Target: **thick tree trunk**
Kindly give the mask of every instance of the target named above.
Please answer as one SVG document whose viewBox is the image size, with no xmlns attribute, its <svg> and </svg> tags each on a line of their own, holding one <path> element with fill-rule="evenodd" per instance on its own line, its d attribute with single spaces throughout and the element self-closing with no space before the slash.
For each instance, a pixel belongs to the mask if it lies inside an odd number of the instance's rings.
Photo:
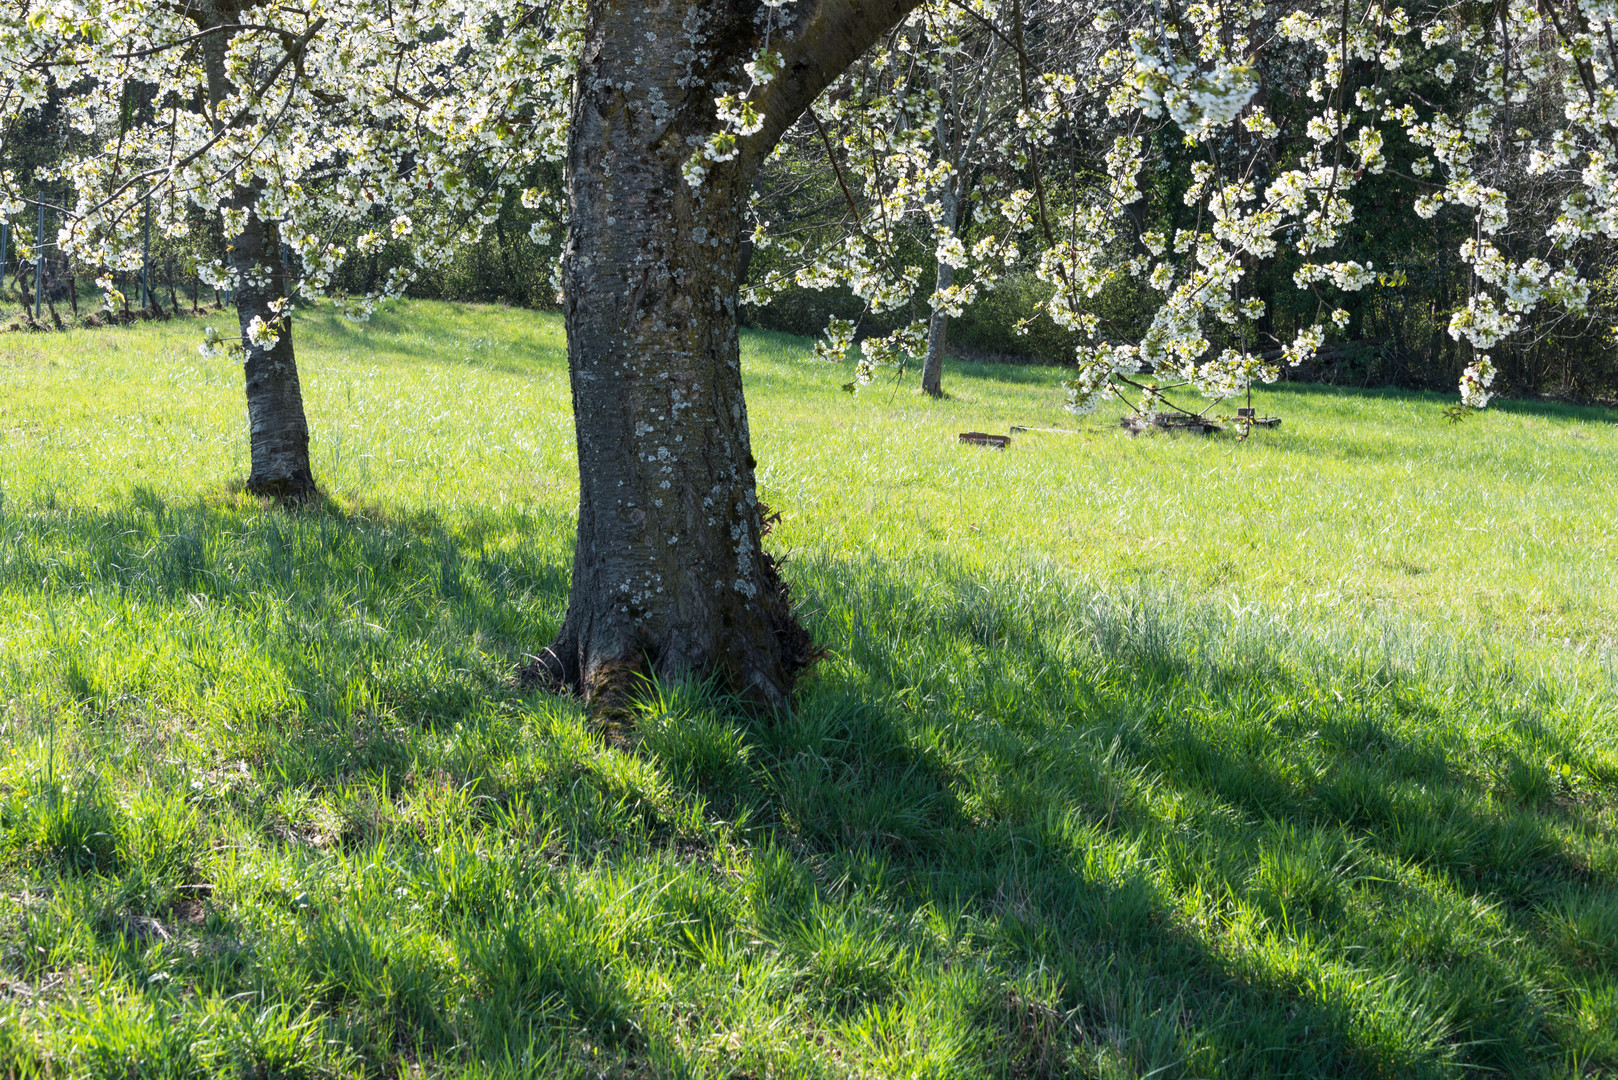
<svg viewBox="0 0 1618 1080">
<path fill-rule="evenodd" d="M 565 309 L 581 482 L 577 542 L 568 611 L 558 637 L 530 668 L 529 677 L 583 693 L 599 716 L 613 717 L 644 675 L 717 675 L 726 687 L 766 706 L 783 703 L 811 657 L 811 643 L 791 612 L 787 590 L 760 542 L 769 522 L 758 497 L 738 348 L 737 315 L 742 213 L 756 162 L 827 82 L 915 2 L 834 0 L 799 5 L 794 24 L 775 38 L 787 62 L 764 104 L 769 125 L 735 161 L 717 164 L 694 191 L 681 169 L 715 126 L 713 100 L 719 83 L 738 80 L 755 47 L 760 4 L 719 0 L 591 0 L 572 116 L 568 169 L 570 222 L 564 267 Z"/>
<path fill-rule="evenodd" d="M 570 232 L 565 264 L 565 307 L 581 481 L 577 546 L 568 613 L 560 635 L 545 656 L 557 678 L 611 708 L 643 673 L 718 672 L 729 685 L 765 703 L 782 703 L 807 660 L 807 639 L 790 613 L 786 592 L 762 548 L 763 512 L 758 502 L 740 367 L 736 316 L 741 202 L 748 190 L 735 169 L 718 170 L 695 192 L 683 178 L 693 117 L 659 120 L 641 88 L 666 87 L 674 97 L 686 66 L 680 55 L 682 12 L 674 4 L 634 21 L 594 15 L 575 104 L 569 163 Z"/>
</svg>

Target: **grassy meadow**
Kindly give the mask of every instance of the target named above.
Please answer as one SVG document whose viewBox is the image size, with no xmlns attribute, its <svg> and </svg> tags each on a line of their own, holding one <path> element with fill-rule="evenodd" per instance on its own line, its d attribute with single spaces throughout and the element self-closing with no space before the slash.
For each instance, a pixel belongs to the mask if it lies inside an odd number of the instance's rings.
<svg viewBox="0 0 1618 1080">
<path fill-rule="evenodd" d="M 773 538 L 816 640 L 828 650 L 790 715 L 750 716 L 700 685 L 660 686 L 643 708 L 632 752 L 605 745 L 573 702 L 517 689 L 512 673 L 560 625 L 571 556 L 576 477 L 562 330 L 552 314 L 412 302 L 363 325 L 308 314 L 295 329 L 324 505 L 286 512 L 242 496 L 247 440 L 239 368 L 198 357 L 199 321 L 0 337 L 0 1075 L 11 1077 L 1596 1077 L 1618 1070 L 1618 414 L 1512 401 L 1453 425 L 1439 396 L 1282 386 L 1258 397 L 1284 424 L 1247 439 L 1125 435 L 1113 409 L 1067 417 L 1051 369 L 953 364 L 941 404 L 887 381 L 854 396 L 794 338 L 748 334 L 743 348 L 762 498 L 784 516 Z M 956 432 L 1035 427 L 1004 453 L 956 445 Z"/>
</svg>

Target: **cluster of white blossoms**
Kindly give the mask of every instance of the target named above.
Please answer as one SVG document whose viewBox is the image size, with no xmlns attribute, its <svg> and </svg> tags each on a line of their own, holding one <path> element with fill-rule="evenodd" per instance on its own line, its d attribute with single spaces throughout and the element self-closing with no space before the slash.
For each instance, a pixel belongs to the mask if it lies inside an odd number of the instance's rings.
<svg viewBox="0 0 1618 1080">
<path fill-rule="evenodd" d="M 761 304 L 783 286 L 848 287 L 872 315 L 907 304 L 930 275 L 896 233 L 904 218 L 931 219 L 939 284 L 928 301 L 933 311 L 955 316 L 1013 265 L 1030 265 L 1049 291 L 1040 313 L 1079 338 L 1067 387 L 1069 408 L 1088 411 L 1106 394 L 1137 394 L 1142 413 L 1173 407 L 1168 392 L 1180 386 L 1217 403 L 1310 358 L 1352 320 L 1341 298 L 1377 284 L 1376 266 L 1331 255 L 1355 220 L 1354 198 L 1361 179 L 1388 171 L 1387 138 L 1397 130 L 1429 155 L 1413 163 L 1411 181 L 1428 186 L 1410 209 L 1428 218 L 1448 205 L 1471 216 L 1476 234 L 1455 253 L 1472 269 L 1472 287 L 1448 328 L 1470 353 L 1460 390 L 1468 408 L 1488 404 L 1495 371 L 1487 353 L 1549 305 L 1583 312 L 1591 291 L 1578 269 L 1577 248 L 1591 238 L 1618 238 L 1618 64 L 1611 4 L 1570 0 L 1542 10 L 1516 0 L 1483 13 L 1461 4 L 1413 14 L 1377 1 L 1186 4 L 1167 17 L 1157 5 L 965 5 L 940 0 L 921 7 L 901 33 L 845 78 L 799 133 L 803 144 L 824 140 L 850 205 L 843 233 L 815 243 L 784 236 L 761 220 L 754 240 L 800 258 L 798 269 L 776 269 L 747 298 Z M 953 219 L 943 197 L 964 165 L 948 135 L 958 108 L 944 92 L 962 56 L 984 58 L 1003 41 L 1023 40 L 1017 18 L 1040 18 L 1042 37 L 1060 47 L 1022 55 L 1004 80 L 984 79 L 977 98 L 986 114 L 997 108 L 996 93 L 1015 87 L 1014 109 L 976 145 L 969 165 L 981 178 L 968 214 Z M 1277 340 L 1266 303 L 1247 292 L 1254 275 L 1279 255 L 1302 260 L 1291 281 L 1313 296 L 1315 314 Z M 1512 233 L 1511 254 L 1493 239 L 1512 232 L 1513 211 L 1502 175 L 1554 178 L 1564 193 L 1554 220 L 1538 234 Z M 1159 298 L 1143 331 L 1109 326 L 1104 294 L 1125 277 L 1139 280 Z M 1051 157 L 1078 135 L 1106 134 L 1105 176 L 1080 184 Z M 1438 110 L 1393 75 L 1419 62 L 1464 89 Z M 877 361 L 904 362 L 903 342 L 919 340 L 909 326 L 865 351 L 854 381 L 870 379 Z M 1294 79 L 1308 71 L 1285 124 L 1258 96 L 1266 78 Z M 842 358 L 851 328 L 842 320 L 831 326 L 821 356 Z M 1144 203 L 1143 187 L 1159 200 L 1173 190 L 1190 213 Z M 1189 152 L 1189 178 L 1178 190 L 1163 175 L 1181 169 Z"/>
<path fill-rule="evenodd" d="M 1591 291 L 1577 265 L 1590 242 L 1618 238 L 1617 145 L 1612 138 L 1618 114 L 1617 8 L 1604 0 L 1531 4 L 1516 0 L 1486 10 L 1451 3 L 1435 12 L 1420 38 L 1446 83 L 1462 75 L 1452 105 L 1442 110 L 1424 101 L 1387 104 L 1386 115 L 1402 124 L 1413 142 L 1432 153 L 1419 172 L 1433 189 L 1416 201 L 1415 212 L 1430 218 L 1449 205 L 1472 217 L 1473 233 L 1457 253 L 1472 270 L 1473 286 L 1465 306 L 1452 314 L 1448 333 L 1474 351 L 1460 381 L 1463 404 L 1480 409 L 1489 402 L 1495 369 L 1486 350 L 1523 331 L 1548 307 L 1583 314 Z M 1553 219 L 1542 224 L 1543 205 L 1511 206 L 1510 187 L 1522 176 L 1532 177 L 1541 192 L 1552 192 Z"/>
<path fill-rule="evenodd" d="M 1088 339 L 1077 348 L 1077 374 L 1066 381 L 1069 410 L 1088 413 L 1107 394 L 1139 393 L 1136 409 L 1147 417 L 1174 406 L 1167 393 L 1182 387 L 1216 403 L 1279 377 L 1281 365 L 1307 360 L 1324 340 L 1323 318 L 1342 326 L 1348 315 L 1319 290 L 1356 291 L 1374 280 L 1374 268 L 1349 261 L 1312 261 L 1336 244 L 1354 217 L 1350 194 L 1359 175 L 1384 168 L 1380 134 L 1364 125 L 1351 137 L 1344 109 L 1341 59 L 1323 64 L 1309 96 L 1319 103 L 1305 127 L 1311 145 L 1289 168 L 1272 169 L 1281 127 L 1255 99 L 1262 72 L 1250 58 L 1254 35 L 1277 36 L 1306 51 L 1342 43 L 1319 32 L 1336 8 L 1298 9 L 1279 21 L 1261 2 L 1230 5 L 1190 5 L 1173 24 L 1141 10 L 1125 44 L 1104 53 L 1092 78 L 1104 89 L 1108 115 L 1125 130 L 1107 156 L 1108 190 L 1064 211 L 1065 234 L 1048 249 L 1038 272 L 1054 289 L 1047 311 L 1056 322 Z M 1144 132 L 1161 132 L 1164 118 L 1172 123 L 1175 141 L 1194 155 L 1180 201 L 1192 211 L 1192 227 L 1145 231 L 1136 223 L 1162 210 L 1139 208 Z M 1297 287 L 1317 292 L 1317 322 L 1303 326 L 1291 341 L 1262 347 L 1267 304 L 1242 292 L 1245 280 L 1279 252 L 1284 238 L 1293 252 L 1311 259 L 1293 276 Z M 1121 275 L 1140 279 L 1161 298 L 1140 341 L 1120 343 L 1105 333 L 1092 309 L 1094 299 Z M 1078 117 L 1085 96 L 1076 94 L 1069 114 Z"/>
<path fill-rule="evenodd" d="M 1142 5 L 928 0 L 894 37 L 841 79 L 793 133 L 801 149 L 823 144 L 849 207 L 841 230 L 804 239 L 758 219 L 753 242 L 783 255 L 743 299 L 761 305 L 788 286 L 849 289 L 872 317 L 910 304 L 931 275 L 937 283 L 927 302 L 933 312 L 955 317 L 1011 268 L 1029 264 L 1048 291 L 1037 312 L 1079 338 L 1067 387 L 1069 408 L 1087 412 L 1107 393 L 1137 393 L 1144 413 L 1172 407 L 1167 391 L 1179 386 L 1218 402 L 1309 358 L 1346 314 L 1327 293 L 1360 290 L 1376 279 L 1373 266 L 1322 257 L 1355 219 L 1351 197 L 1358 176 L 1386 168 L 1379 114 L 1348 107 L 1342 34 L 1327 34 L 1341 7 L 1298 8 L 1283 20 L 1256 2 L 1182 7 L 1173 23 Z M 1262 36 L 1290 42 L 1302 55 L 1337 50 L 1317 66 L 1308 132 L 1313 147 L 1285 168 L 1271 169 L 1282 128 L 1256 100 L 1262 73 L 1251 44 Z M 1317 294 L 1317 317 L 1288 340 L 1262 343 L 1268 307 L 1242 286 L 1284 244 L 1308 259 L 1295 284 Z M 1347 56 L 1393 57 L 1388 40 L 1410 33 L 1407 18 L 1374 5 L 1357 9 Z M 1193 156 L 1188 183 L 1175 191 L 1190 215 L 1143 203 L 1143 173 L 1162 168 L 1166 146 Z M 1104 293 L 1129 277 L 1146 284 L 1159 299 L 1143 333 L 1108 324 Z M 879 340 L 865 339 L 852 386 L 869 381 L 881 365 L 913 359 L 926 340 L 913 322 Z M 1062 156 L 1080 133 L 1108 132 L 1104 179 L 1077 185 L 1077 168 Z M 835 319 L 817 356 L 841 360 L 854 327 Z M 924 261 L 901 225 L 923 222 L 936 238 Z M 1018 20 L 1038 20 L 1040 49 L 1017 51 L 1006 43 L 1029 40 Z M 1168 218 L 1188 223 L 1165 231 L 1148 223 Z M 973 94 L 951 95 L 965 71 Z M 1161 199 L 1164 177 L 1155 176 L 1150 189 Z"/>
<path fill-rule="evenodd" d="M 694 189 L 700 189 L 713 164 L 733 160 L 738 154 L 742 141 L 762 131 L 765 119 L 759 99 L 766 87 L 781 73 L 782 55 L 772 47 L 772 39 L 786 21 L 791 0 L 765 0 L 758 17 L 760 42 L 751 59 L 742 65 L 748 84 L 744 87 L 726 87 L 714 101 L 719 127 L 697 146 L 682 169 L 686 182 Z"/>
<path fill-rule="evenodd" d="M 400 294 L 421 271 L 443 267 L 458 246 L 474 242 L 493 221 L 507 192 L 521 189 L 537 162 L 560 160 L 565 151 L 566 117 L 582 34 L 582 2 L 565 0 L 549 5 L 546 19 L 527 22 L 476 0 L 445 0 L 426 9 L 367 0 L 326 0 L 314 5 L 268 0 L 232 22 L 206 23 L 201 9 L 149 0 L 56 0 L 0 18 L 0 64 L 12 61 L 0 98 L 0 119 L 12 121 L 38 107 L 53 82 L 84 147 L 38 178 L 0 174 L 0 210 L 15 207 L 24 183 L 41 182 L 68 195 L 57 240 L 64 254 L 112 272 L 139 268 L 145 213 L 153 233 L 177 239 L 218 231 L 225 250 L 196 268 L 201 279 L 227 289 L 269 284 L 264 266 L 248 267 L 230 249 L 252 218 L 266 224 L 269 263 L 285 262 L 285 293 L 303 303 L 327 296 L 349 315 L 365 316 L 380 298 Z M 348 296 L 336 284 L 344 261 L 392 243 L 410 254 L 369 293 Z M 289 302 L 245 328 L 243 348 L 271 348 L 291 307 Z M 110 295 L 111 273 L 99 277 Z"/>
<path fill-rule="evenodd" d="M 1493 394 L 1488 390 L 1494 381 L 1495 370 L 1489 356 L 1485 354 L 1476 357 L 1473 363 L 1467 366 L 1463 372 L 1460 382 L 1460 390 L 1463 404 L 1469 408 L 1480 409 L 1486 407 Z"/>
<path fill-rule="evenodd" d="M 1484 10 L 1458 1 L 1413 13 L 1375 0 L 1145 4 L 1090 0 L 929 0 L 830 87 L 780 145 L 824 152 L 846 212 L 837 227 L 801 235 L 758 215 L 752 242 L 780 256 L 742 298 L 760 305 L 787 287 L 847 288 L 863 309 L 857 319 L 833 319 L 816 354 L 830 361 L 856 355 L 854 386 L 926 349 L 927 319 L 914 317 L 882 336 L 866 322 L 916 304 L 938 317 L 959 315 L 1012 268 L 1029 267 L 1044 286 L 1038 313 L 1077 337 L 1067 403 L 1082 412 L 1107 394 L 1130 395 L 1147 414 L 1171 407 L 1176 387 L 1220 402 L 1309 358 L 1350 321 L 1340 296 L 1372 286 L 1377 268 L 1333 253 L 1355 219 L 1356 184 L 1388 170 L 1387 136 L 1398 131 L 1424 155 L 1412 166 L 1416 215 L 1466 214 L 1473 235 L 1457 250 L 1474 283 L 1448 331 L 1468 351 L 1462 402 L 1480 408 L 1491 398 L 1491 350 L 1553 307 L 1584 311 L 1591 291 L 1578 266 L 1590 242 L 1618 239 L 1618 7 L 1609 0 L 1509 0 Z M 26 0 L 0 17 L 0 133 L 43 104 L 54 82 L 84 145 L 42 178 L 0 170 L 0 215 L 16 216 L 37 182 L 71 193 L 57 243 L 94 268 L 112 303 L 113 274 L 138 267 L 142 211 L 170 238 L 217 229 L 228 241 L 256 218 L 291 256 L 288 294 L 303 302 L 325 295 L 359 315 L 479 237 L 510 193 L 545 214 L 532 239 L 553 244 L 566 214 L 560 194 L 534 186 L 537 165 L 563 160 L 583 29 L 583 0 L 558 0 L 538 8 L 449 0 L 424 9 L 376 0 L 264 1 L 239 23 L 208 27 L 161 0 Z M 778 37 L 794 13 L 791 0 L 768 0 L 759 10 L 752 58 L 715 97 L 716 130 L 692 140 L 684 178 L 695 189 L 764 130 L 766 91 L 782 71 Z M 1313 312 L 1281 336 L 1251 282 L 1279 256 L 1302 261 L 1291 281 L 1312 296 Z M 345 262 L 391 246 L 410 252 L 369 294 L 346 297 L 337 285 Z M 1108 320 L 1107 294 L 1121 285 L 1152 297 L 1149 314 L 1125 327 Z M 1551 221 L 1526 227 L 1544 208 L 1511 206 L 1512 178 L 1527 175 L 1554 193 Z M 227 289 L 264 283 L 264 272 L 221 257 L 198 275 Z M 1450 88 L 1441 108 L 1413 93 L 1402 75 L 1419 62 Z M 244 349 L 274 345 L 284 309 L 247 326 Z M 218 53 L 216 78 L 198 58 Z"/>
<path fill-rule="evenodd" d="M 1178 31 L 1162 29 L 1160 39 L 1143 30 L 1132 35 L 1133 77 L 1114 111 L 1125 112 L 1133 103 L 1150 119 L 1166 114 L 1193 140 L 1233 122 L 1242 113 L 1258 89 L 1258 79 L 1252 66 L 1231 58 L 1226 50 L 1197 50 L 1202 55 L 1186 56 L 1169 47 L 1169 41 L 1180 37 Z M 1127 89 L 1132 89 L 1135 102 L 1129 102 Z M 1203 12 L 1192 10 L 1193 21 Z"/>
</svg>

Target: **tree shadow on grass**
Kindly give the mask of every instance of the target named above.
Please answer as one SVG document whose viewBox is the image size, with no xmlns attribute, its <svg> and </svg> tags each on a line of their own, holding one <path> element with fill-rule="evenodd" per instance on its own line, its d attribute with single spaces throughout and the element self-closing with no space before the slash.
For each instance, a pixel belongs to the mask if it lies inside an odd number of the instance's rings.
<svg viewBox="0 0 1618 1080">
<path fill-rule="evenodd" d="M 174 504 L 139 488 L 128 503 L 109 509 L 70 506 L 0 516 L 0 587 L 45 597 L 49 616 L 39 669 L 16 675 L 35 684 L 46 702 L 75 703 L 91 713 L 127 712 L 143 703 L 178 712 L 225 710 L 260 728 L 252 742 L 290 776 L 341 775 L 399 764 L 386 730 L 427 726 L 462 714 L 506 689 L 525 652 L 554 632 L 566 603 L 572 520 L 528 509 L 446 520 L 434 513 L 322 504 L 288 511 L 242 497 Z"/>
<path fill-rule="evenodd" d="M 70 1046 L 91 1048 L 118 1075 L 147 1068 L 158 1022 L 259 1025 L 263 1030 L 196 1031 L 195 1040 L 243 1075 L 324 1075 L 356 1060 L 393 1073 L 415 1059 L 475 1057 L 486 1076 L 599 1076 L 602 1060 L 618 1060 L 626 1071 L 684 1071 L 680 1050 L 651 1033 L 588 917 L 592 905 L 558 894 L 536 907 L 553 883 L 542 847 L 556 834 L 576 849 L 648 833 L 634 769 L 580 773 L 588 739 L 571 727 L 576 746 L 547 747 L 531 767 L 501 770 L 531 717 L 513 686 L 523 653 L 554 633 L 566 602 L 572 521 L 526 510 L 457 518 L 324 503 L 288 510 L 237 497 L 175 504 L 141 489 L 114 509 L 65 505 L 0 515 L 0 589 L 43 597 L 49 613 L 30 667 L 13 666 L 3 696 L 31 693 L 38 731 L 8 731 L 37 737 L 47 773 L 96 781 L 54 795 L 0 779 L 0 867 L 30 885 L 16 940 L 0 921 L 0 971 L 49 987 L 70 964 L 93 958 L 118 976 L 93 1009 L 41 1019 Z M 511 848 L 497 861 L 512 873 L 492 876 L 478 829 L 527 820 L 533 848 Z M 409 895 L 398 882 L 454 897 L 427 934 L 397 916 Z M 196 815 L 153 831 L 131 791 L 170 790 Z M 209 863 L 203 845 L 226 834 L 265 860 L 242 876 Z M 443 802 L 442 832 L 428 848 L 402 801 Z M 0 1071 L 47 1060 L 28 1039 L 0 1045 Z M 109 858 L 86 863 L 87 845 L 58 818 L 107 849 Z M 146 728 L 180 728 L 175 744 L 149 742 Z M 178 870 L 157 872 L 155 852 L 173 852 Z M 124 1035 L 97 1050 L 109 1024 Z M 191 991 L 229 997 L 205 1006 Z M 544 800 L 530 815 L 526 800 L 537 789 Z M 404 870 L 427 863 L 424 882 Z"/>
<path fill-rule="evenodd" d="M 1611 971 L 1558 944 L 1555 905 L 1577 894 L 1614 893 L 1610 815 L 1615 781 L 1592 744 L 1551 720 L 1555 684 L 1374 626 L 1331 634 L 1186 605 L 1170 594 L 1093 592 L 1030 573 L 987 582 L 948 564 L 794 563 L 828 659 L 790 715 L 749 717 L 702 693 L 649 707 L 636 752 L 609 749 L 579 724 L 576 710 L 507 685 L 521 651 L 548 637 L 565 604 L 570 523 L 531 515 L 466 521 L 335 508 L 287 514 L 235 503 L 168 506 L 148 493 L 114 512 L 64 508 L 21 522 L 8 516 L 0 583 L 65 598 L 48 671 L 106 729 L 143 694 L 181 713 L 233 704 L 207 727 L 208 786 L 189 798 L 227 822 L 254 869 L 220 888 L 213 938 L 241 939 L 228 970 L 201 948 L 176 971 L 225 994 L 271 983 L 285 999 L 319 998 L 330 1038 L 364 1055 L 538 1053 L 558 1071 L 616 1061 L 620 1071 L 696 1068 L 669 1031 L 713 1018 L 752 986 L 722 955 L 777 957 L 764 999 L 827 1046 L 885 1045 L 926 1015 L 966 971 L 981 980 L 963 1023 L 988 1075 L 1446 1075 L 1475 1068 L 1548 1075 L 1572 1057 L 1569 995 L 1611 993 Z M 722 982 L 691 1003 L 646 996 L 673 978 L 697 978 L 711 963 Z M 190 652 L 164 660 L 123 655 L 140 638 L 168 635 Z M 163 951 L 147 943 L 128 962 L 143 973 Z M 284 697 L 245 698 L 266 681 L 291 687 Z M 42 955 L 73 955 L 39 929 Z M 1615 1064 L 1598 1044 L 1593 1069 Z"/>
<path fill-rule="evenodd" d="M 788 723 L 755 728 L 760 768 L 752 776 L 756 835 L 792 850 L 799 872 L 787 888 L 764 895 L 766 936 L 790 948 L 815 906 L 877 907 L 895 928 L 914 925 L 929 913 L 955 912 L 974 926 L 972 948 L 1012 985 L 1033 971 L 1053 975 L 1050 1000 L 1033 1002 L 1060 1018 L 1039 1040 L 1021 1044 L 994 1026 L 1021 1022 L 1021 1013 L 981 1017 L 983 1041 L 1010 1045 L 1010 1075 L 1061 1075 L 1110 1058 L 1122 1075 L 1436 1075 L 1444 1071 L 1420 1016 L 1405 1031 L 1387 1032 L 1365 1022 L 1362 1002 L 1225 956 L 1221 944 L 1187 930 L 1166 890 L 1137 855 L 1145 830 L 1122 805 L 1093 809 L 1049 776 L 1016 785 L 1016 810 L 973 814 L 960 796 L 965 777 L 916 746 L 912 718 L 853 697 L 821 695 Z M 890 1008 L 900 995 L 894 985 L 848 978 L 833 985 L 843 1010 Z M 698 787 L 722 807 L 735 790 Z M 917 948 L 897 929 L 890 950 Z"/>
<path fill-rule="evenodd" d="M 1548 1075 L 1582 1052 L 1568 1042 L 1569 1002 L 1585 984 L 1612 989 L 1601 969 L 1571 965 L 1548 941 L 1558 900 L 1596 890 L 1618 899 L 1611 873 L 1613 778 L 1573 735 L 1543 722 L 1545 686 L 1473 664 L 1365 629 L 1356 640 L 1315 640 L 1273 624 L 1243 627 L 1216 612 L 1189 611 L 1170 596 L 1111 597 L 1025 580 L 985 586 L 953 568 L 831 564 L 798 567 L 820 616 L 816 638 L 840 653 L 791 719 L 748 729 L 758 753 L 745 784 L 696 786 L 722 810 L 736 799 L 832 893 L 857 886 L 907 920 L 920 911 L 959 910 L 981 925 L 981 948 L 1012 970 L 1060 972 L 1067 1038 L 1083 1057 L 1120 1053 L 1142 1074 L 1158 1067 L 1188 1075 L 1442 1075 L 1473 1068 Z M 1521 769 L 1568 762 L 1599 797 L 1579 804 L 1555 797 L 1562 773 L 1523 780 Z M 1503 723 L 1479 720 L 1488 696 L 1519 703 Z"/>
</svg>

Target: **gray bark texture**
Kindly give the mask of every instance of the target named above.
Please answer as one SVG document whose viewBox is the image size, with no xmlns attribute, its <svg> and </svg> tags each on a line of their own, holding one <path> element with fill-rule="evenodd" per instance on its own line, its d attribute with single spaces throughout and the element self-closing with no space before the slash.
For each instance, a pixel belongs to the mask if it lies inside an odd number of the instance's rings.
<svg viewBox="0 0 1618 1080">
<path fill-rule="evenodd" d="M 270 304 L 283 296 L 276 233 L 253 212 L 234 242 L 231 257 L 237 285 L 234 296 L 245 355 L 244 369 L 250 436 L 250 474 L 245 487 L 255 494 L 296 501 L 314 495 L 317 490 L 310 466 L 307 427 L 293 345 L 291 320 L 279 318 Z M 254 346 L 248 336 L 248 327 L 256 316 L 277 329 L 279 339 L 267 349 Z M 237 205 L 252 206 L 256 201 L 256 192 L 239 191 Z"/>
<path fill-rule="evenodd" d="M 953 64 L 950 76 L 939 84 L 942 107 L 939 111 L 936 132 L 938 144 L 951 166 L 951 177 L 941 196 L 941 221 L 953 231 L 960 229 L 962 213 L 973 187 L 972 158 L 987 127 L 991 111 L 990 76 L 1000 55 L 1000 38 L 991 35 L 983 54 L 973 65 Z M 934 311 L 930 319 L 922 376 L 922 391 L 935 398 L 943 397 L 941 379 L 950 317 L 944 311 Z M 936 264 L 937 289 L 947 289 L 954 284 L 955 267 L 939 260 Z"/>
<path fill-rule="evenodd" d="M 944 310 L 935 310 L 930 317 L 921 384 L 924 392 L 935 398 L 943 396 L 941 381 L 947 338 L 949 316 Z M 959 221 L 957 189 L 959 178 L 953 179 L 941 198 L 941 218 L 952 230 L 958 228 Z M 937 287 L 940 291 L 953 285 L 955 266 L 939 260 L 936 264 Z"/>
<path fill-rule="evenodd" d="M 934 310 L 929 321 L 927 344 L 922 373 L 922 390 L 930 396 L 937 398 L 943 396 L 941 381 L 947 338 L 949 315 L 943 310 Z M 954 266 L 940 261 L 937 265 L 937 287 L 945 290 L 953 284 Z"/>
<path fill-rule="evenodd" d="M 286 500 L 300 500 L 314 495 L 317 490 L 310 465 L 307 427 L 294 351 L 290 320 L 279 321 L 270 304 L 281 296 L 280 265 L 275 231 L 256 214 L 258 188 L 246 183 L 235 189 L 230 206 L 249 209 L 245 227 L 231 242 L 229 261 L 236 282 L 233 290 L 244 352 L 244 372 L 250 440 L 250 472 L 245 486 L 250 493 Z M 216 131 L 224 125 L 219 103 L 234 90 L 224 68 L 231 30 L 204 36 L 202 51 L 211 114 Z M 241 9 L 233 4 L 203 2 L 190 9 L 201 30 L 238 23 Z M 254 346 L 247 331 L 255 316 L 278 329 L 279 339 L 269 349 Z"/>
<path fill-rule="evenodd" d="M 759 46 L 764 8 L 755 0 L 591 0 L 572 116 L 568 165 L 570 228 L 564 259 L 565 312 L 580 472 L 578 533 L 568 611 L 557 638 L 528 669 L 529 680 L 580 693 L 608 719 L 636 694 L 641 675 L 717 677 L 725 688 L 762 705 L 782 705 L 814 654 L 773 561 L 761 548 L 769 511 L 759 503 L 739 358 L 737 319 L 742 213 L 758 162 L 824 87 L 909 10 L 917 0 L 806 0 L 787 9 L 789 22 L 771 38 L 785 65 L 762 99 L 767 126 L 694 190 L 682 176 L 682 166 L 718 127 L 713 101 L 726 83 L 746 85 L 742 67 Z"/>
</svg>

